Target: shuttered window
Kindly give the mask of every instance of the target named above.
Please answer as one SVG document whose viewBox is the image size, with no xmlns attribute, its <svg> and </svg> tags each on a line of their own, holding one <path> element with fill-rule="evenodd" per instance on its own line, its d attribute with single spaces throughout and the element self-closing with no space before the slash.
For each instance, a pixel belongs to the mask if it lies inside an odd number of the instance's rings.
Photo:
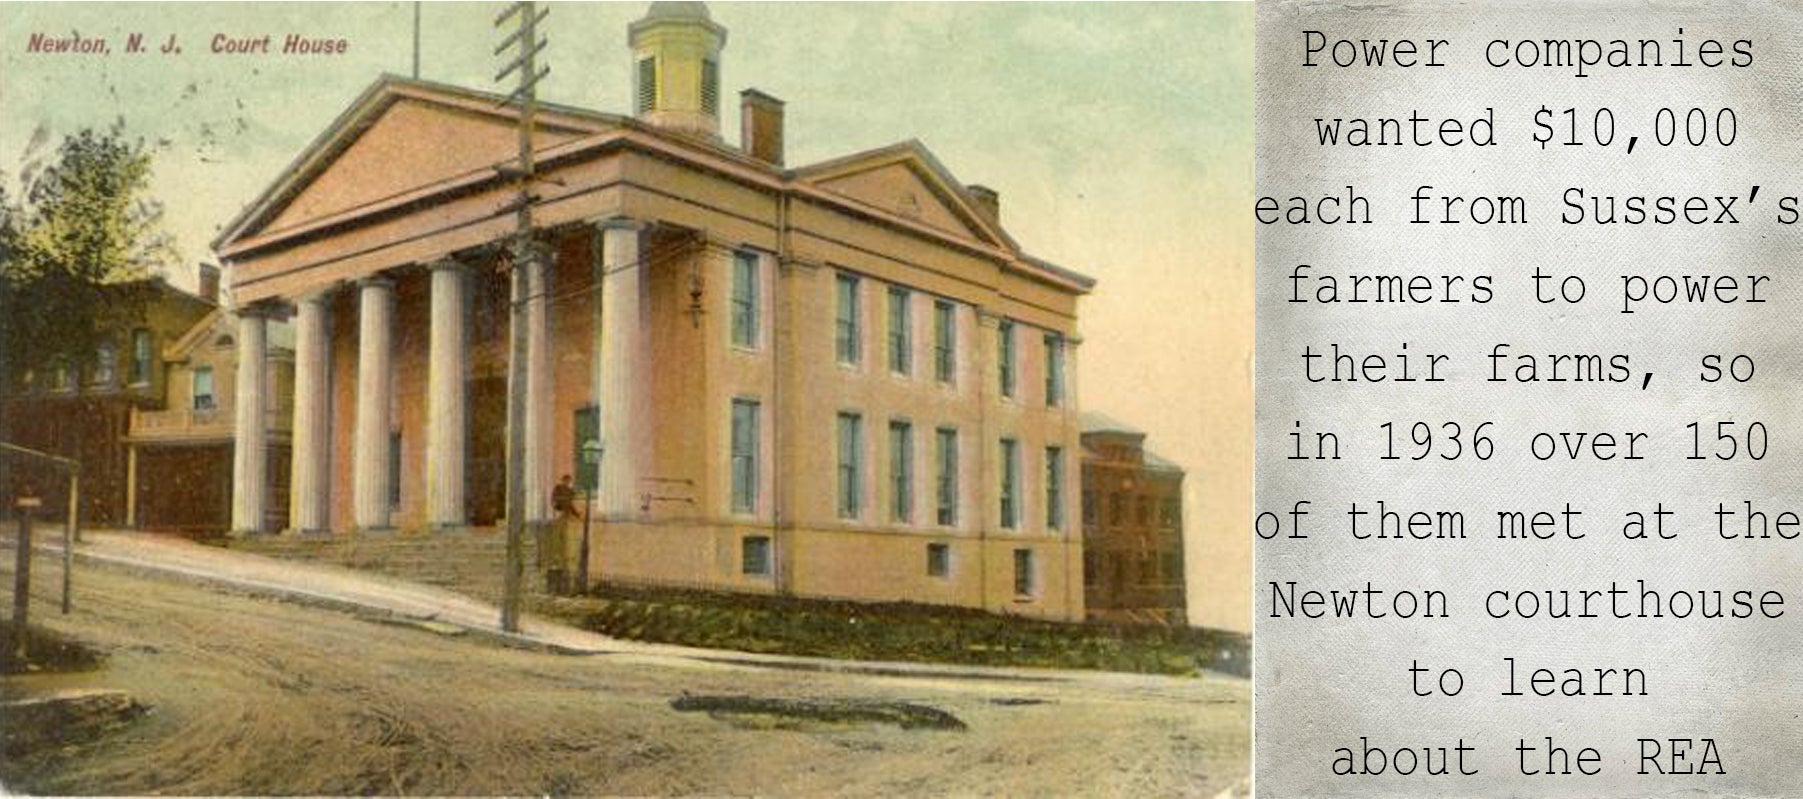
<svg viewBox="0 0 1803 799">
<path fill-rule="evenodd" d="M 998 365 L 999 389 L 1002 396 L 1008 398 L 1014 397 L 1016 388 L 1016 361 L 1014 327 L 1013 321 L 1005 319 L 998 324 Z"/>
<path fill-rule="evenodd" d="M 836 278 L 836 311 L 835 328 L 837 361 L 844 364 L 857 364 L 860 359 L 860 347 L 861 329 L 858 297 L 859 291 L 859 279 L 855 276 L 840 273 Z"/>
<path fill-rule="evenodd" d="M 1004 528 L 1012 529 L 1019 525 L 1019 497 L 1020 463 L 1019 447 L 1016 440 L 1003 438 L 1000 447 L 1001 468 L 1000 505 L 1000 525 Z"/>
<path fill-rule="evenodd" d="M 912 329 L 911 294 L 907 289 L 899 287 L 891 287 L 888 292 L 888 316 L 889 366 L 892 373 L 907 375 L 911 373 L 912 361 Z"/>
<path fill-rule="evenodd" d="M 939 428 L 937 432 L 937 521 L 939 525 L 952 526 L 957 524 L 959 478 L 957 430 L 950 428 Z"/>
<path fill-rule="evenodd" d="M 656 83 L 657 79 L 656 61 L 654 57 L 648 57 L 639 60 L 637 67 L 637 113 L 641 115 L 648 113 L 655 107 L 657 95 Z"/>
<path fill-rule="evenodd" d="M 954 379 L 956 364 L 955 348 L 956 344 L 955 307 L 950 301 L 936 300 L 934 308 L 935 336 L 934 341 L 934 357 L 935 378 L 942 383 L 951 383 Z"/>
<path fill-rule="evenodd" d="M 736 347 L 755 348 L 758 343 L 759 310 L 758 259 L 756 253 L 742 251 L 734 254 L 731 321 L 732 342 Z"/>
<path fill-rule="evenodd" d="M 913 521 L 914 490 L 913 473 L 913 433 L 911 423 L 904 420 L 893 420 L 889 423 L 892 521 L 906 523 Z"/>
<path fill-rule="evenodd" d="M 702 64 L 701 103 L 705 113 L 712 116 L 718 116 L 719 98 L 719 68 L 717 62 L 711 59 L 705 59 Z"/>
<path fill-rule="evenodd" d="M 838 516 L 844 519 L 856 519 L 860 516 L 863 504 L 862 421 L 861 416 L 855 413 L 839 413 L 838 418 Z"/>
<path fill-rule="evenodd" d="M 732 484 L 732 511 L 739 513 L 753 513 L 757 511 L 759 431 L 759 404 L 752 400 L 734 399 L 732 405 L 730 456 Z"/>
</svg>

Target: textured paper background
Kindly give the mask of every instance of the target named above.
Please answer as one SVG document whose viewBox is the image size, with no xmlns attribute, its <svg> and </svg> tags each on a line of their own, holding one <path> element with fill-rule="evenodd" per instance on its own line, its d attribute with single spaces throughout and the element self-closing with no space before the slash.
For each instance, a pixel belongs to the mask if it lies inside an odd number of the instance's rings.
<svg viewBox="0 0 1803 799">
<path fill-rule="evenodd" d="M 1310 540 L 1259 542 L 1256 573 L 1256 764 L 1259 795 L 1789 795 L 1803 787 L 1803 629 L 1803 541 L 1720 541 L 1714 534 L 1713 503 L 1750 500 L 1770 511 L 1797 509 L 1803 422 L 1799 417 L 1799 231 L 1773 223 L 1779 195 L 1803 194 L 1797 139 L 1803 116 L 1798 77 L 1803 7 L 1779 3 L 1259 3 L 1257 18 L 1257 194 L 1341 194 L 1349 183 L 1371 200 L 1372 226 L 1260 226 L 1257 235 L 1257 510 L 1284 513 L 1297 498 L 1314 502 Z M 1640 578 L 1656 589 L 1777 589 L 1787 596 L 1781 620 L 1490 620 L 1480 604 L 1490 589 L 1602 588 Z M 1686 39 L 1754 40 L 1751 69 L 1600 69 L 1580 80 L 1568 69 L 1489 68 L 1481 48 L 1492 38 L 1672 39 L 1682 27 Z M 1494 274 L 1497 300 L 1486 306 L 1289 305 L 1289 272 L 1299 262 L 1333 274 Z M 1603 227 L 1558 225 L 1560 192 L 1571 185 L 1602 193 L 1745 194 L 1756 183 L 1759 200 L 1737 204 L 1740 226 Z M 1272 619 L 1271 580 L 1312 588 L 1437 588 L 1448 592 L 1453 618 L 1429 621 Z M 1470 119 L 1495 107 L 1498 147 L 1319 148 L 1313 117 L 1430 115 Z M 1447 384 L 1307 384 L 1299 378 L 1303 344 L 1392 353 L 1406 340 L 1412 354 L 1452 354 Z M 1489 347 L 1504 341 L 1517 353 L 1631 353 L 1635 370 L 1655 373 L 1649 391 L 1632 384 L 1487 384 Z M 1623 316 L 1613 301 L 1627 273 L 1771 275 L 1762 305 L 1656 307 Z M 1430 70 L 1302 68 L 1301 29 L 1341 38 L 1445 38 L 1448 67 Z M 1494 421 L 1497 455 L 1492 461 L 1379 461 L 1381 422 Z M 1358 746 L 1361 735 L 1384 747 L 1473 745 L 1479 777 L 1333 777 L 1333 749 Z M 1503 656 L 1529 667 L 1645 668 L 1651 697 L 1504 698 Z M 1347 502 L 1374 507 L 1379 499 L 1400 510 L 1464 510 L 1468 541 L 1353 541 L 1344 531 Z M 1410 195 L 1422 184 L 1448 194 L 1525 195 L 1531 225 L 1406 225 Z M 1647 431 L 1643 462 L 1540 463 L 1525 455 L 1529 433 L 1537 431 Z M 1662 148 L 1651 143 L 1653 111 L 1660 106 L 1736 109 L 1740 130 L 1734 147 Z M 1771 431 L 1771 452 L 1763 462 L 1687 461 L 1690 421 L 1763 421 Z M 1540 106 L 1615 109 L 1617 145 L 1539 149 L 1528 137 Z M 1727 776 L 1638 776 L 1638 737 L 1715 737 Z M 1514 741 L 1550 737 L 1566 747 L 1595 746 L 1603 755 L 1601 776 L 1529 777 L 1517 773 Z M 1567 500 L 1583 512 L 1584 541 L 1495 541 L 1495 510 L 1556 510 Z M 1527 276 L 1535 268 L 1586 277 L 1591 300 L 1582 305 L 1535 305 Z M 1344 461 L 1285 461 L 1292 422 L 1341 433 Z M 1662 502 L 1676 514 L 1677 541 L 1626 542 L 1620 514 Z M 1743 386 L 1697 382 L 1697 360 L 1707 352 L 1752 354 L 1758 378 Z M 1409 660 L 1462 670 L 1466 688 L 1458 698 L 1412 696 Z"/>
</svg>

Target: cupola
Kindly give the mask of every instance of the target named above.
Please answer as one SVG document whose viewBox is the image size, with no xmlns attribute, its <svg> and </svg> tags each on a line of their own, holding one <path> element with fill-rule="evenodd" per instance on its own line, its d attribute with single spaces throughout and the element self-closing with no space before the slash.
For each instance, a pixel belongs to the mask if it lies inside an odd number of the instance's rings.
<svg viewBox="0 0 1803 799">
<path fill-rule="evenodd" d="M 652 2 L 644 16 L 629 26 L 629 41 L 633 57 L 634 115 L 639 119 L 652 125 L 717 141 L 720 137 L 720 53 L 726 42 L 726 30 L 711 20 L 708 10 L 702 2 Z"/>
</svg>

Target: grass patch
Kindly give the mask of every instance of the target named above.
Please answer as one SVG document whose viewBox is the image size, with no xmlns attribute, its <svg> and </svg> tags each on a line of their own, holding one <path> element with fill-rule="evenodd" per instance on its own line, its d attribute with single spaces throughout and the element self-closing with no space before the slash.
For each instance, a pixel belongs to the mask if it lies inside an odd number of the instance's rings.
<svg viewBox="0 0 1803 799">
<path fill-rule="evenodd" d="M 972 609 L 910 603 L 872 603 L 709 592 L 696 590 L 603 585 L 584 597 L 542 600 L 537 610 L 566 622 L 618 638 L 710 648 L 843 659 L 1085 669 L 1182 675 L 1208 669 L 1245 674 L 1247 641 L 1243 636 L 1208 629 L 1143 627 L 1065 623 L 995 615 Z"/>
<path fill-rule="evenodd" d="M 0 674 L 89 671 L 101 667 L 104 656 L 98 651 L 80 642 L 34 625 L 27 628 L 27 655 L 25 661 L 19 662 L 12 657 L 11 644 L 14 626 L 11 620 L 0 620 Z"/>
</svg>

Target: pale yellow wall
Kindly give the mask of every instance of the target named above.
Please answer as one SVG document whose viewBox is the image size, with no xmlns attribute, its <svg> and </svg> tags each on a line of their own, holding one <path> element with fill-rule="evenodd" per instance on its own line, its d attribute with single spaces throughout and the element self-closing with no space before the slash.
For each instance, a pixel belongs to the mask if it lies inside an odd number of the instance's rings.
<svg viewBox="0 0 1803 799">
<path fill-rule="evenodd" d="M 818 212 L 808 217 L 814 229 L 832 229 L 832 236 L 811 239 L 810 253 L 842 255 L 843 263 L 799 259 L 779 269 L 770 232 L 745 220 L 759 217 L 756 195 L 711 178 L 635 161 L 629 170 L 701 192 L 690 202 L 675 204 L 629 192 L 634 208 L 670 207 L 685 224 L 703 226 L 709 243 L 685 248 L 677 231 L 646 236 L 646 251 L 684 254 L 653 261 L 650 280 L 657 443 L 653 475 L 693 481 L 694 504 L 656 503 L 644 526 L 623 523 L 604 533 L 609 544 L 595 552 L 595 568 L 623 578 L 874 599 L 956 603 L 1006 612 L 1080 620 L 1080 490 L 1073 299 L 1024 280 L 1011 286 L 1034 303 L 1002 294 L 1002 267 L 966 253 Z M 755 514 L 731 512 L 730 407 L 738 396 L 759 402 L 759 495 Z M 863 504 L 857 520 L 838 518 L 837 415 L 855 411 L 863 417 Z M 737 347 L 730 340 L 733 252 L 743 248 L 759 253 L 759 330 L 755 347 Z M 958 430 L 960 506 L 956 525 L 937 525 L 935 432 L 941 425 Z M 911 422 L 914 446 L 912 515 L 906 522 L 892 518 L 889 423 L 897 418 Z M 840 364 L 835 351 L 836 275 L 858 276 L 862 334 L 859 363 Z M 894 284 L 910 290 L 911 370 L 905 375 L 890 371 L 888 360 L 888 289 Z M 933 304 L 940 296 L 955 302 L 957 369 L 951 385 L 939 383 L 933 372 Z M 1012 530 L 1000 527 L 1000 438 L 1016 438 L 1021 455 L 1019 524 Z M 1066 400 L 1058 409 L 1045 404 L 1043 325 L 1067 336 Z M 996 364 L 997 313 L 1016 317 L 1018 389 L 1014 398 L 999 397 Z M 1046 529 L 1045 449 L 1049 444 L 1064 448 L 1064 529 Z M 767 577 L 741 575 L 740 538 L 768 534 L 775 542 L 776 573 Z M 1036 592 L 1027 599 L 1013 595 L 1013 550 L 1023 547 L 1036 551 Z M 926 575 L 926 545 L 939 540 L 953 545 L 953 570 L 945 579 Z M 698 280 L 702 293 L 699 318 L 689 311 Z M 852 244 L 888 246 L 881 256 Z"/>
</svg>

